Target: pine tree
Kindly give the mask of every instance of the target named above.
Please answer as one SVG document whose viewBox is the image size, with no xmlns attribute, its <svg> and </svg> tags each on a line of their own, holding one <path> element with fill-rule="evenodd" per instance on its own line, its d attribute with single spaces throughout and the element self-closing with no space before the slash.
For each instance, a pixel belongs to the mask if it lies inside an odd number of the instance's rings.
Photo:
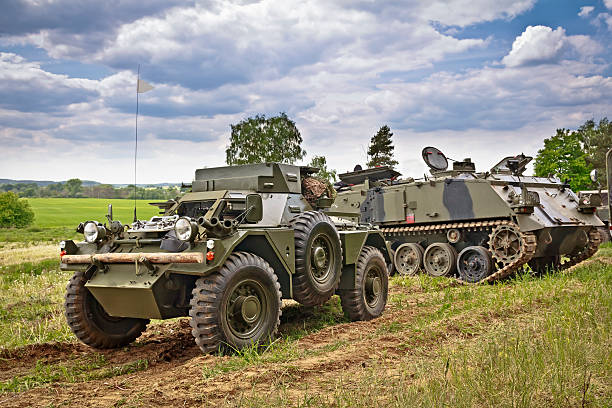
<svg viewBox="0 0 612 408">
<path fill-rule="evenodd" d="M 388 126 L 384 124 L 371 139 L 368 149 L 368 156 L 370 159 L 367 164 L 368 167 L 385 166 L 393 167 L 398 164 L 398 161 L 394 160 L 393 155 L 394 147 L 391 138 L 393 134 Z"/>
</svg>

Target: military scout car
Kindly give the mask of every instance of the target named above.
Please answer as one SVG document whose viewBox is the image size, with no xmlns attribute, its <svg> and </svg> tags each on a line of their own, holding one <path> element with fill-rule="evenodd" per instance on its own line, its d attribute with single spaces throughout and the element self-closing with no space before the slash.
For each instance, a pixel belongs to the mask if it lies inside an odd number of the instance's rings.
<svg viewBox="0 0 612 408">
<path fill-rule="evenodd" d="M 533 158 L 522 155 L 506 157 L 486 173 L 478 173 L 470 159 L 454 162 L 452 170 L 448 170 L 447 157 L 436 148 L 426 147 L 421 154 L 431 170 L 431 176 L 420 179 L 398 179 L 400 173 L 386 167 L 356 171 L 340 175 L 341 182 L 337 186 L 338 195 L 330 211 L 353 220 L 380 226 L 394 253 L 394 267 L 400 274 L 412 274 L 423 268 L 431 275 L 442 276 L 458 274 L 461 279 L 468 282 L 492 281 L 509 275 L 528 263 L 535 272 L 560 267 L 562 255 L 570 259 L 562 265 L 567 267 L 591 256 L 596 252 L 601 239 L 598 229 L 604 225 L 593 212 L 601 201 L 598 193 L 579 198 L 564 182 L 552 177 L 544 178 L 523 175 L 526 166 Z"/>
<path fill-rule="evenodd" d="M 235 348 L 266 341 L 277 332 L 281 310 L 281 299 L 293 299 L 305 305 L 320 305 L 338 292 L 344 312 L 353 320 L 366 320 L 380 316 L 386 304 L 388 285 L 386 264 L 391 261 L 390 252 L 380 232 L 359 224 L 339 219 L 337 223 L 320 210 L 330 206 L 332 200 L 323 196 L 307 201 L 302 193 L 303 184 L 316 169 L 275 163 L 199 169 L 188 193 L 179 199 L 155 204 L 163 210 L 161 215 L 146 221 L 136 221 L 128 227 L 113 219 L 110 207 L 107 224 L 87 220 L 76 229 L 84 234 L 84 242 L 62 241 L 61 269 L 75 271 L 66 292 L 65 311 L 69 326 L 81 341 L 95 348 L 114 348 L 130 343 L 142 333 L 150 319 L 164 319 L 189 315 L 195 341 L 204 352 L 211 352 L 222 346 Z"/>
</svg>

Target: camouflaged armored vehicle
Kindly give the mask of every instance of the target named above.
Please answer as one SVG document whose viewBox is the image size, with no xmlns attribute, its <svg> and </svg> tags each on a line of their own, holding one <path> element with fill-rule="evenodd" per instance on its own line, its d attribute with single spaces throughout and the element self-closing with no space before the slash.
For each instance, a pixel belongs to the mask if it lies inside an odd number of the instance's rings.
<svg viewBox="0 0 612 408">
<path fill-rule="evenodd" d="M 388 167 L 360 170 L 339 175 L 341 182 L 336 185 L 338 194 L 330 211 L 341 216 L 380 226 L 394 253 L 393 266 L 400 274 L 414 274 L 422 268 L 433 276 L 450 276 L 458 274 L 461 279 L 468 282 L 492 281 L 510 275 L 527 263 L 536 271 L 561 267 L 562 256 L 569 258 L 562 266 L 567 267 L 588 258 L 596 252 L 601 239 L 598 228 L 604 226 L 593 212 L 601 201 L 598 194 L 580 198 L 565 183 L 555 178 L 542 178 L 523 175 L 526 166 L 533 158 L 522 155 L 506 157 L 486 173 L 478 173 L 470 159 L 455 162 L 449 171 L 447 157 L 436 148 L 426 147 L 422 152 L 423 158 L 431 170 L 431 176 L 420 179 L 399 179 L 400 174 Z"/>
<path fill-rule="evenodd" d="M 333 220 L 320 210 L 330 206 L 332 200 L 324 196 L 314 197 L 311 190 L 308 202 L 302 193 L 311 173 L 317 169 L 283 164 L 270 163 L 240 166 L 199 169 L 188 193 L 179 199 L 155 204 L 163 210 L 161 215 L 126 226 L 113 219 L 110 207 L 107 222 L 88 221 L 80 224 L 77 230 L 84 234 L 84 242 L 62 241 L 61 269 L 74 271 L 65 297 L 65 312 L 69 326 L 81 341 L 95 348 L 120 347 L 133 341 L 143 332 L 149 320 L 189 316 L 195 341 L 205 353 L 225 345 L 235 348 L 266 341 L 276 333 L 281 313 L 281 299 L 293 299 L 305 305 L 317 305 L 325 302 L 335 293 L 339 293 L 343 310 L 353 320 L 366 320 L 380 316 L 386 304 L 388 285 L 386 264 L 391 261 L 390 253 L 381 232 L 344 220 Z"/>
</svg>

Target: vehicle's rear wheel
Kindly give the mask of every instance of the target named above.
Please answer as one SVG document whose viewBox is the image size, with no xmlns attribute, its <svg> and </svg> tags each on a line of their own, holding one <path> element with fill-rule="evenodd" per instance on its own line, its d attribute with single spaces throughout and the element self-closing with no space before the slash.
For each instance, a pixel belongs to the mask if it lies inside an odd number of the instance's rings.
<svg viewBox="0 0 612 408">
<path fill-rule="evenodd" d="M 239 349 L 247 346 L 260 344 L 270 340 L 275 334 L 280 323 L 281 307 L 281 298 L 280 285 L 273 270 L 265 260 L 258 256 L 244 252 L 236 252 L 229 257 L 218 272 L 198 279 L 192 293 L 191 306 L 190 310 L 192 333 L 198 346 L 206 353 L 217 351 L 221 347 Z"/>
<path fill-rule="evenodd" d="M 325 214 L 313 211 L 309 211 L 301 214 L 293 219 L 290 224 L 295 234 L 295 259 L 296 271 L 293 277 L 293 296 L 295 300 L 304 305 L 311 306 L 322 304 L 331 298 L 339 284 L 341 275 L 342 253 L 340 239 L 336 228 L 330 218 Z"/>
<path fill-rule="evenodd" d="M 455 271 L 456 263 L 457 253 L 454 247 L 447 243 L 434 243 L 430 245 L 425 249 L 423 264 L 427 273 L 433 276 L 446 276 L 451 274 Z"/>
<path fill-rule="evenodd" d="M 462 250 L 457 257 L 457 269 L 462 280 L 466 282 L 475 283 L 480 281 L 490 275 L 493 269 L 493 262 L 490 254 L 483 246 L 470 246 Z"/>
<path fill-rule="evenodd" d="M 148 319 L 114 317 L 109 315 L 85 286 L 88 279 L 86 271 L 77 271 L 70 280 L 67 287 L 65 298 L 65 315 L 69 326 L 78 339 L 89 346 L 100 349 L 116 348 L 124 346 L 132 342 L 141 335 L 149 321 Z"/>
<path fill-rule="evenodd" d="M 400 275 L 413 275 L 417 273 L 422 266 L 424 251 L 420 245 L 415 243 L 406 243 L 399 246 L 395 252 L 394 259 L 394 263 L 397 270 Z"/>
<path fill-rule="evenodd" d="M 352 321 L 365 320 L 369 320 L 380 316 L 384 310 L 387 301 L 388 291 L 388 275 L 384 257 L 380 250 L 366 245 L 362 250 L 357 261 L 356 268 L 356 286 L 354 289 L 338 290 L 341 300 L 342 308 L 345 313 Z"/>
</svg>

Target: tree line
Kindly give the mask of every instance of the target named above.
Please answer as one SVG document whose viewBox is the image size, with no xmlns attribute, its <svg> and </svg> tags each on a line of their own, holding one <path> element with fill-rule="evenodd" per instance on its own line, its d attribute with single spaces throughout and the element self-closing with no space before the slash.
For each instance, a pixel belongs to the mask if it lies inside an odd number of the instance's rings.
<svg viewBox="0 0 612 408">
<path fill-rule="evenodd" d="M 16 194 L 21 197 L 30 198 L 93 198 L 116 199 L 134 199 L 134 186 L 130 185 L 123 187 L 117 187 L 107 184 L 100 184 L 84 186 L 81 180 L 77 179 L 71 179 L 63 183 L 54 183 L 44 186 L 40 186 L 35 183 L 27 183 L 5 184 L 0 185 L 0 192 L 11 192 Z M 162 187 L 148 188 L 138 186 L 136 190 L 136 199 L 143 199 L 165 200 L 174 198 L 181 194 L 179 187 L 160 188 Z"/>
<path fill-rule="evenodd" d="M 295 123 L 285 113 L 281 113 L 277 116 L 267 117 L 263 115 L 256 115 L 231 126 L 231 132 L 229 144 L 226 148 L 226 164 L 235 165 L 268 162 L 294 163 L 304 158 L 306 152 L 301 146 L 303 139 Z M 392 138 L 393 134 L 388 126 L 384 124 L 371 139 L 367 152 L 368 156 L 367 166 L 371 167 L 387 165 L 393 167 L 399 163 L 393 157 L 394 148 Z M 332 182 L 336 181 L 338 171 L 327 168 L 327 161 L 325 156 L 314 156 L 307 165 L 320 169 L 316 175 L 318 178 Z"/>
<path fill-rule="evenodd" d="M 534 174 L 539 177 L 555 176 L 568 182 L 574 191 L 596 188 L 607 185 L 606 181 L 605 154 L 612 146 L 612 125 L 605 116 L 597 123 L 593 120 L 588 120 L 575 131 L 567 129 L 557 129 L 556 134 L 544 140 L 544 145 L 537 153 L 534 163 Z M 226 164 L 231 165 L 275 161 L 285 163 L 294 163 L 302 159 L 307 153 L 301 146 L 302 138 L 296 125 L 284 112 L 277 116 L 266 118 L 264 114 L 248 118 L 235 125 L 231 125 L 230 142 L 226 149 Z M 367 166 L 395 166 L 399 163 L 394 157 L 393 134 L 388 125 L 384 125 L 371 137 L 367 152 L 368 157 Z M 328 168 L 325 156 L 314 156 L 308 165 L 320 168 L 318 177 L 332 182 L 336 180 L 337 172 Z M 599 183 L 593 183 L 588 175 L 595 168 L 600 176 Z"/>
</svg>

